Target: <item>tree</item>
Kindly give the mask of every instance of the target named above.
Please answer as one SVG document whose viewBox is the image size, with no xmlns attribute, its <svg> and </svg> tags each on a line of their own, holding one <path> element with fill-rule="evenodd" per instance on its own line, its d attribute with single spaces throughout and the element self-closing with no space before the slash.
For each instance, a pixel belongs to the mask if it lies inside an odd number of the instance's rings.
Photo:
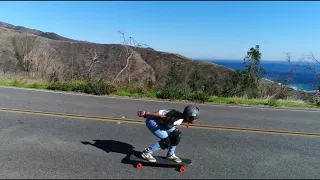
<svg viewBox="0 0 320 180">
<path fill-rule="evenodd" d="M 97 63 L 99 63 L 100 53 L 95 49 L 90 49 L 90 50 L 89 54 L 71 54 L 71 58 L 70 61 L 71 61 L 68 65 L 67 69 L 69 77 L 65 77 L 68 79 L 75 80 L 85 80 L 89 81 L 92 80 L 93 76 L 94 69 Z"/>
<path fill-rule="evenodd" d="M 315 88 L 316 92 L 314 94 L 312 98 L 312 101 L 314 101 L 316 100 L 319 105 L 320 103 L 319 97 L 320 93 L 320 60 L 317 59 L 313 53 L 309 53 L 301 58 L 301 61 L 304 61 L 308 64 L 304 66 L 303 66 L 307 71 L 312 73 L 314 77 L 313 76 L 313 81 L 308 83 L 314 88 Z"/>
<path fill-rule="evenodd" d="M 33 52 L 32 51 L 34 44 L 35 38 L 27 36 L 25 36 L 19 39 L 19 37 L 15 35 L 16 36 L 12 36 L 10 39 L 12 43 L 15 57 L 18 61 L 17 67 L 21 69 L 23 71 L 29 73 L 32 69 L 32 61 L 31 56 Z"/>
<path fill-rule="evenodd" d="M 181 79 L 183 78 L 182 75 L 180 67 L 180 64 L 175 62 L 174 62 L 169 72 L 165 83 L 165 87 L 171 87 L 169 88 L 176 87 L 180 84 Z"/>
<path fill-rule="evenodd" d="M 309 83 L 311 84 L 310 85 L 316 89 L 316 90 L 320 91 L 320 61 L 315 57 L 313 53 L 310 53 L 310 54 L 303 56 L 301 60 L 306 62 L 309 65 L 305 66 L 303 67 L 305 67 L 307 71 L 311 72 L 314 76 L 314 81 Z"/>
<path fill-rule="evenodd" d="M 227 94 L 232 96 L 236 95 L 237 96 L 241 96 L 246 95 L 250 97 L 257 97 L 259 93 L 258 92 L 259 84 L 262 77 L 266 72 L 264 68 L 260 67 L 259 66 L 261 59 L 261 54 L 259 50 L 259 45 L 256 45 L 254 49 L 253 46 L 247 53 L 247 55 L 245 56 L 243 64 L 245 65 L 245 69 L 241 70 L 237 70 L 231 77 L 231 87 L 229 86 L 224 90 L 223 94 Z"/>
<path fill-rule="evenodd" d="M 205 78 L 201 72 L 199 68 L 198 63 L 195 63 L 193 70 L 190 75 L 190 78 L 188 83 L 190 88 L 192 92 L 200 92 L 204 91 L 205 87 L 205 83 L 206 79 Z"/>
<path fill-rule="evenodd" d="M 273 98 L 270 98 L 275 100 L 286 97 L 286 93 L 293 81 L 293 77 L 295 72 L 297 69 L 299 65 L 299 64 L 291 66 L 291 57 L 290 53 L 286 53 L 286 57 L 287 57 L 286 61 L 287 61 L 289 65 L 288 70 L 285 75 L 283 75 L 276 77 L 272 78 L 275 80 L 273 80 L 277 86 L 277 87 L 274 94 L 271 97 Z M 297 68 L 294 68 L 295 67 Z"/>
<path fill-rule="evenodd" d="M 256 88 L 257 84 L 258 84 L 258 80 L 260 80 L 265 73 L 266 72 L 264 68 L 260 67 L 259 66 L 261 59 L 261 54 L 259 50 L 259 45 L 255 45 L 257 46 L 255 48 L 251 48 L 249 52 L 248 50 L 246 57 L 244 59 L 244 63 L 246 68 L 244 71 L 245 73 L 249 79 L 249 81 L 247 82 L 251 83 L 247 85 L 249 85 L 255 88 Z"/>
</svg>

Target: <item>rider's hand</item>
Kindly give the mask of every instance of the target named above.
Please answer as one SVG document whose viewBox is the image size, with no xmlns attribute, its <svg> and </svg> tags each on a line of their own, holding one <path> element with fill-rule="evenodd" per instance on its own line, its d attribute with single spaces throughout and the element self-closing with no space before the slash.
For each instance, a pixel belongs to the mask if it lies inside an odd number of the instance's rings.
<svg viewBox="0 0 320 180">
<path fill-rule="evenodd" d="M 147 112 L 145 111 L 138 111 L 137 113 L 138 117 L 144 117 L 145 118 L 147 114 Z"/>
</svg>

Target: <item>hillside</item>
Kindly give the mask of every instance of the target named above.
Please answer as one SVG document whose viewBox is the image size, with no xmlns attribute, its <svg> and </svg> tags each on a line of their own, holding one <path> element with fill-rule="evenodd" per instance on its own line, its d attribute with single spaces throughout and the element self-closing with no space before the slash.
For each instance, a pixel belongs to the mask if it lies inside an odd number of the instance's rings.
<svg viewBox="0 0 320 180">
<path fill-rule="evenodd" d="M 55 33 L 51 32 L 43 32 L 38 30 L 32 29 L 27 28 L 22 26 L 15 26 L 11 24 L 10 24 L 0 21 L 0 27 L 5 28 L 8 30 L 13 30 L 15 32 L 20 33 L 24 33 L 31 34 L 43 37 L 50 39 L 56 40 L 67 41 L 71 41 L 76 42 L 76 40 L 74 40 L 67 38 L 61 36 Z"/>
<path fill-rule="evenodd" d="M 62 37 L 54 33 L 48 33 L 19 26 L 16 26 L 1 22 L 0 25 L 0 68 L 3 74 L 18 74 L 24 73 L 36 78 L 37 77 L 42 79 L 49 80 L 51 76 L 55 76 L 61 81 L 68 81 L 77 78 L 81 78 L 89 75 L 92 77 L 102 77 L 108 81 L 112 81 L 124 66 L 129 55 L 125 54 L 126 46 L 118 44 L 98 44 L 73 40 L 68 38 Z M 133 82 L 141 82 L 152 81 L 155 83 L 163 83 L 171 67 L 175 63 L 181 63 L 182 72 L 182 77 L 187 78 L 189 73 L 193 68 L 193 64 L 198 63 L 177 54 L 156 51 L 150 48 L 136 48 L 130 47 L 133 52 L 130 62 L 130 77 L 127 70 L 118 78 L 128 77 Z M 233 70 L 222 67 L 212 63 L 204 63 L 200 62 L 202 70 L 214 74 L 218 77 L 222 78 Z M 92 65 L 93 59 L 95 55 L 97 56 L 96 63 Z"/>
</svg>

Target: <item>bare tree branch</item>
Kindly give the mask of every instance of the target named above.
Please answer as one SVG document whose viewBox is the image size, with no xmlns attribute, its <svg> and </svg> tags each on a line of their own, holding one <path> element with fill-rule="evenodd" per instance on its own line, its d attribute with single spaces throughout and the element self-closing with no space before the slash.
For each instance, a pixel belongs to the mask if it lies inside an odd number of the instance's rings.
<svg viewBox="0 0 320 180">
<path fill-rule="evenodd" d="M 313 53 L 311 53 L 302 57 L 301 60 L 304 60 L 307 65 L 308 66 L 300 66 L 303 67 L 307 70 L 305 71 L 307 71 L 311 72 L 314 76 L 314 81 L 316 82 L 310 82 L 309 85 L 315 88 L 319 91 L 320 91 L 320 61 L 315 57 Z M 312 65 L 309 61 L 314 62 Z"/>
<path fill-rule="evenodd" d="M 300 66 L 306 69 L 304 70 L 310 73 L 311 72 L 314 76 L 313 81 L 310 81 L 308 84 L 312 87 L 316 89 L 316 91 L 312 97 L 312 101 L 319 99 L 320 87 L 320 62 L 315 56 L 312 52 L 311 53 L 304 55 L 301 59 L 301 61 L 303 61 L 308 65 L 304 66 Z"/>
<path fill-rule="evenodd" d="M 130 58 L 131 58 L 133 54 L 133 50 L 127 59 L 127 62 L 125 67 L 120 71 L 113 81 L 114 82 L 123 71 L 128 67 Z"/>
<path fill-rule="evenodd" d="M 88 68 L 88 73 L 87 74 L 88 78 L 92 78 L 91 77 L 92 68 L 94 67 L 94 64 L 95 66 L 97 62 L 99 62 L 98 60 L 98 56 L 96 52 L 96 49 L 94 49 L 94 55 L 92 59 L 91 63 Z"/>
<path fill-rule="evenodd" d="M 293 80 L 293 78 L 294 74 L 299 66 L 299 63 L 293 66 L 296 68 L 290 67 L 289 66 L 288 72 L 284 75 L 286 76 L 281 76 L 277 78 L 274 78 L 277 80 L 273 80 L 279 85 L 279 90 L 277 91 L 272 95 L 271 94 L 271 99 L 278 99 L 283 97 L 286 91 L 290 88 L 290 84 L 292 84 Z M 289 64 L 290 66 L 291 62 L 291 57 L 290 53 L 286 53 L 286 60 Z"/>
<path fill-rule="evenodd" d="M 129 37 L 129 39 L 126 39 L 124 32 L 120 31 L 117 32 L 120 33 L 123 40 L 123 42 L 122 42 L 125 47 L 126 64 L 120 71 L 116 76 L 113 81 L 114 82 L 116 81 L 123 72 L 124 70 L 128 68 L 129 70 L 128 74 L 129 84 L 130 84 L 131 75 L 130 74 L 130 60 L 134 53 L 134 51 L 136 48 L 140 48 L 144 46 L 149 46 L 145 44 L 139 44 L 133 37 Z M 119 58 L 121 57 L 122 53 L 122 51 L 119 56 Z"/>
</svg>

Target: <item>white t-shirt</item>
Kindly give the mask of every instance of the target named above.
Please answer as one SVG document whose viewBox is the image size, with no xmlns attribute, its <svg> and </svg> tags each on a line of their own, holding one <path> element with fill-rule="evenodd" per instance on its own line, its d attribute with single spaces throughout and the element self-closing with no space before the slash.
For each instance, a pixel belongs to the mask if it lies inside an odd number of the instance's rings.
<svg viewBox="0 0 320 180">
<path fill-rule="evenodd" d="M 180 119 L 176 121 L 172 124 L 175 126 L 178 126 L 182 124 L 183 120 L 184 119 Z M 170 110 L 159 110 L 158 113 L 162 115 L 166 115 L 169 111 Z"/>
</svg>

